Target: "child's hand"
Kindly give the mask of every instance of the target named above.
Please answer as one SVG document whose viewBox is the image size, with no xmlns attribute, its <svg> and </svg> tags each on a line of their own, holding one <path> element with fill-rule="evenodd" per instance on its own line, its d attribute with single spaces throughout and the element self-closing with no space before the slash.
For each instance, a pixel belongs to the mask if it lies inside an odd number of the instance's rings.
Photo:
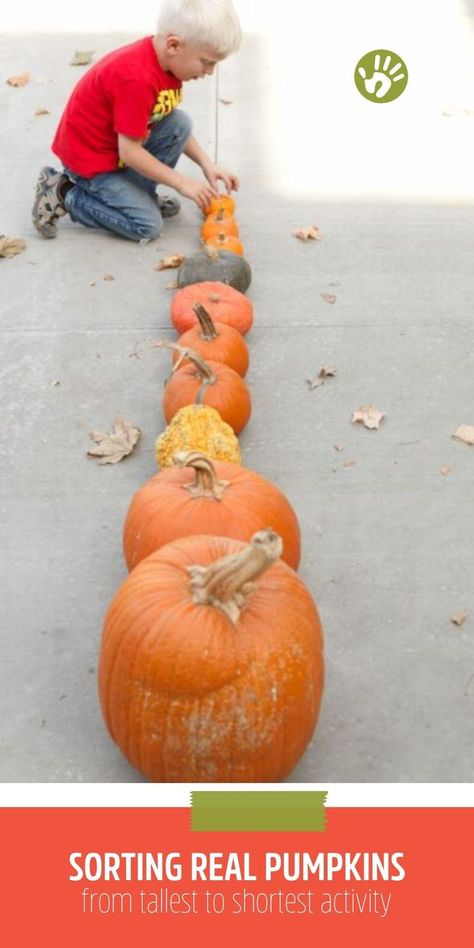
<svg viewBox="0 0 474 948">
<path fill-rule="evenodd" d="M 218 184 L 219 180 L 222 180 L 229 195 L 232 190 L 237 191 L 239 188 L 239 180 L 235 175 L 209 162 L 203 169 L 205 176 L 213 188 L 218 189 Z"/>
<path fill-rule="evenodd" d="M 201 210 L 205 212 L 211 200 L 218 196 L 217 189 L 211 185 L 203 181 L 196 180 L 182 176 L 180 185 L 177 189 L 181 195 L 194 201 Z"/>
</svg>

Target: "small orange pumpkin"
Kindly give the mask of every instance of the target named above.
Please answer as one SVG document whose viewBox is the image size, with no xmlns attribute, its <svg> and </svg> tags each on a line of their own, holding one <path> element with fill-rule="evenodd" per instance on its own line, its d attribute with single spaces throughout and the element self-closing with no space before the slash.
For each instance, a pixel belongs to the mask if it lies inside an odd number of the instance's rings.
<svg viewBox="0 0 474 948">
<path fill-rule="evenodd" d="M 206 210 L 205 215 L 207 218 L 210 214 L 218 213 L 222 209 L 230 214 L 234 214 L 235 208 L 235 203 L 232 197 L 226 194 L 219 195 L 219 197 L 212 199 Z"/>
<path fill-rule="evenodd" d="M 204 306 L 196 303 L 193 308 L 198 319 L 198 323 L 178 338 L 178 345 L 191 348 L 206 359 L 226 364 L 244 378 L 247 371 L 249 362 L 249 353 L 248 348 L 241 334 L 230 325 L 214 323 Z M 180 357 L 179 352 L 174 352 L 172 357 L 174 365 Z"/>
<path fill-rule="evenodd" d="M 243 335 L 249 331 L 253 323 L 253 306 L 251 302 L 243 293 L 224 283 L 216 281 L 205 281 L 190 284 L 177 291 L 172 298 L 170 314 L 171 322 L 180 335 L 197 324 L 198 320 L 194 308 L 194 304 L 202 304 L 206 309 L 214 322 L 231 325 Z"/>
<path fill-rule="evenodd" d="M 167 543 L 187 535 L 207 534 L 249 541 L 254 533 L 271 523 L 283 540 L 282 559 L 296 570 L 300 559 L 300 531 L 296 515 L 284 494 L 273 484 L 258 474 L 236 463 L 221 461 L 212 461 L 200 451 L 176 452 L 173 458 L 173 466 L 167 467 L 146 482 L 135 494 L 128 509 L 123 532 L 123 548 L 129 571 L 148 555 Z"/>
<path fill-rule="evenodd" d="M 217 410 L 223 421 L 229 425 L 237 435 L 243 430 L 251 415 L 251 402 L 249 390 L 241 376 L 227 365 L 213 361 L 207 362 L 193 350 L 169 342 L 163 342 L 155 344 L 178 352 L 180 357 L 174 366 L 170 377 L 166 382 L 163 397 L 163 411 L 167 425 L 182 407 L 190 404 L 207 405 Z"/>
<path fill-rule="evenodd" d="M 217 234 L 221 233 L 237 237 L 239 236 L 239 231 L 237 223 L 234 217 L 223 209 L 220 209 L 217 213 L 209 215 L 203 223 L 201 227 L 201 238 L 205 241 Z"/>
<path fill-rule="evenodd" d="M 220 231 L 206 240 L 206 244 L 215 247 L 220 250 L 224 250 L 244 256 L 244 247 L 239 238 Z"/>
<path fill-rule="evenodd" d="M 318 717 L 324 678 L 322 631 L 317 609 L 309 592 L 297 574 L 280 559 L 281 540 L 272 530 L 257 532 L 250 545 L 226 537 L 189 536 L 168 544 L 142 561 L 130 574 L 111 603 L 104 624 L 99 665 L 99 690 L 102 712 L 110 734 L 128 760 L 150 780 L 157 782 L 265 782 L 282 780 L 294 768 L 310 740 Z"/>
</svg>

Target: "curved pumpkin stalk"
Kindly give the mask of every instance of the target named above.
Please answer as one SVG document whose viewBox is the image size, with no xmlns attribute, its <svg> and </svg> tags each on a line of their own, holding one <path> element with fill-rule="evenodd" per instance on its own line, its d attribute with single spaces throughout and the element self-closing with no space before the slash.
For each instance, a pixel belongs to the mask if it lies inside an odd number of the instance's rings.
<svg viewBox="0 0 474 948">
<path fill-rule="evenodd" d="M 185 360 L 191 361 L 200 375 L 202 383 L 196 395 L 195 404 L 201 404 L 206 388 L 210 385 L 217 383 L 217 377 L 207 362 L 197 353 L 188 347 L 184 347 L 176 343 L 172 343 L 162 340 L 153 344 L 153 347 L 167 348 L 179 353 L 179 358 L 172 368 L 171 376 L 175 374 Z M 169 380 L 165 379 L 165 386 Z"/>
<path fill-rule="evenodd" d="M 230 485 L 231 482 L 227 480 L 218 480 L 215 468 L 210 459 L 204 454 L 198 451 L 178 452 L 173 456 L 173 462 L 176 466 L 185 467 L 190 467 L 194 469 L 196 477 L 194 482 L 188 485 L 183 485 L 184 489 L 188 490 L 190 494 L 193 498 L 211 498 L 217 501 L 221 500 L 226 490 Z"/>
<path fill-rule="evenodd" d="M 211 316 L 202 304 L 198 303 L 194 303 L 192 308 L 198 319 L 202 332 L 201 334 L 203 339 L 210 340 L 218 338 L 219 334 L 213 321 Z M 215 299 L 219 299 L 216 293 Z"/>
<path fill-rule="evenodd" d="M 234 624 L 239 620 L 241 612 L 245 605 L 247 598 L 254 589 L 253 581 L 263 574 L 281 555 L 283 548 L 281 537 L 272 530 L 267 528 L 254 534 L 250 543 L 243 552 L 223 557 L 207 567 L 195 565 L 188 568 L 194 603 L 213 605 L 222 610 Z"/>
</svg>

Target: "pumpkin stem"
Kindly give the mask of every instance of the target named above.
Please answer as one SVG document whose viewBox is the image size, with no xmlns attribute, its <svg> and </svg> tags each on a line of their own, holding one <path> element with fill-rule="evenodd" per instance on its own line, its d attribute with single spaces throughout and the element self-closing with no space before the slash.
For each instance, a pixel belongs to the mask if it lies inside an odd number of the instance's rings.
<svg viewBox="0 0 474 948">
<path fill-rule="evenodd" d="M 179 353 L 179 358 L 172 368 L 171 375 L 173 375 L 180 367 L 183 361 L 187 359 L 192 362 L 199 374 L 202 380 L 202 384 L 197 393 L 195 401 L 197 405 L 201 404 L 207 386 L 216 383 L 217 379 L 216 375 L 208 364 L 200 355 L 190 348 L 181 346 L 181 345 L 163 340 L 154 343 L 154 347 L 161 347 L 168 348 Z"/>
<path fill-rule="evenodd" d="M 204 339 L 209 341 L 218 337 L 219 333 L 217 331 L 214 323 L 209 313 L 201 303 L 194 303 L 192 308 L 198 319 L 202 331 L 200 336 Z"/>
<path fill-rule="evenodd" d="M 185 467 L 190 467 L 194 469 L 196 476 L 194 483 L 182 486 L 190 493 L 191 497 L 198 498 L 206 497 L 217 501 L 221 500 L 226 490 L 230 486 L 230 482 L 226 480 L 218 480 L 215 468 L 210 459 L 205 455 L 198 451 L 181 451 L 173 455 L 173 463 L 178 466 Z"/>
<path fill-rule="evenodd" d="M 204 251 L 209 260 L 213 261 L 217 260 L 219 256 L 219 252 L 216 247 L 206 243 L 204 249 Z"/>
<path fill-rule="evenodd" d="M 223 557 L 207 567 L 196 565 L 187 568 L 190 578 L 190 587 L 193 594 L 193 602 L 201 604 L 212 605 L 222 610 L 234 624 L 236 624 L 246 603 L 247 598 L 255 588 L 253 582 L 260 576 L 280 557 L 283 547 L 281 537 L 269 528 L 255 533 L 250 543 L 243 552 Z"/>
</svg>

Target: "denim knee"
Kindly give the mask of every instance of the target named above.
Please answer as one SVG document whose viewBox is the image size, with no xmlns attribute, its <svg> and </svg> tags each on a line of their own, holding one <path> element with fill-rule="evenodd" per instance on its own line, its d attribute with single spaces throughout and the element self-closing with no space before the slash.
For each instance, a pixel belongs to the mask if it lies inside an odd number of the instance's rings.
<svg viewBox="0 0 474 948">
<path fill-rule="evenodd" d="M 177 108 L 172 114 L 173 123 L 175 136 L 185 143 L 191 134 L 192 128 L 192 120 L 188 113 Z"/>
<path fill-rule="evenodd" d="M 137 240 L 152 240 L 159 237 L 161 234 L 163 226 L 163 221 L 161 215 L 158 211 L 155 221 L 150 220 L 146 222 L 135 223 L 133 230 Z"/>
</svg>

